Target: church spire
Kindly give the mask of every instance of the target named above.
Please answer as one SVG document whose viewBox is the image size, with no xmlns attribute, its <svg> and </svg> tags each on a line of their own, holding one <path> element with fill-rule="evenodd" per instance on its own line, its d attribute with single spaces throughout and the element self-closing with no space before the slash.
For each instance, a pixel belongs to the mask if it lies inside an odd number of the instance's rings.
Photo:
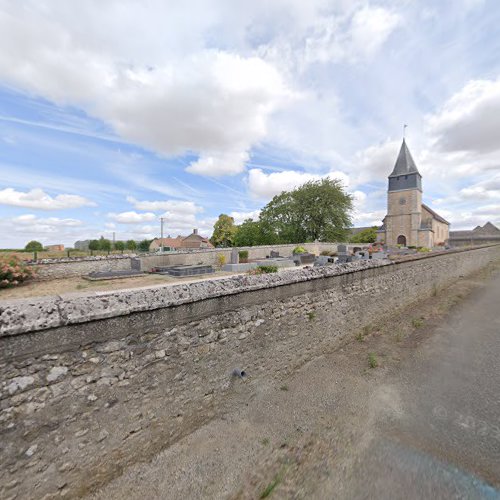
<svg viewBox="0 0 500 500">
<path fill-rule="evenodd" d="M 394 177 L 403 175 L 414 174 L 418 174 L 420 175 L 418 170 L 406 143 L 404 137 L 403 140 L 398 157 L 393 170 L 389 177 Z"/>
</svg>

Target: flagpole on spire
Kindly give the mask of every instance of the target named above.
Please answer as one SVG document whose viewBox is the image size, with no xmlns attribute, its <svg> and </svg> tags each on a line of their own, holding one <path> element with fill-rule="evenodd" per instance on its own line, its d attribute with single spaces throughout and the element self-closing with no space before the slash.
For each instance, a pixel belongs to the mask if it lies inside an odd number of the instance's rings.
<svg viewBox="0 0 500 500">
<path fill-rule="evenodd" d="M 405 140 L 406 133 L 406 129 L 408 126 L 409 125 L 405 124 L 403 126 L 403 140 Z"/>
</svg>

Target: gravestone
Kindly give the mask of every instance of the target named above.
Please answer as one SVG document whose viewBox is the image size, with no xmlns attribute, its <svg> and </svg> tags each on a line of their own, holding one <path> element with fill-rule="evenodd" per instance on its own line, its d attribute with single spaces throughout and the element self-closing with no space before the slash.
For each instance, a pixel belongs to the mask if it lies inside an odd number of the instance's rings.
<svg viewBox="0 0 500 500">
<path fill-rule="evenodd" d="M 270 254 L 270 258 L 278 258 L 280 257 L 279 252 L 280 251 L 275 251 L 271 250 Z"/>
<path fill-rule="evenodd" d="M 239 262 L 239 253 L 237 248 L 233 248 L 231 252 L 230 263 L 231 264 L 238 264 Z"/>
</svg>

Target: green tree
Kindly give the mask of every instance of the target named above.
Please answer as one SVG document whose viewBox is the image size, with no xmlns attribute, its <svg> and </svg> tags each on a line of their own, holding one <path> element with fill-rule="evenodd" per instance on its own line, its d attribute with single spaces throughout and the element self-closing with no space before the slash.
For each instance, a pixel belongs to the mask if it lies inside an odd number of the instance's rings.
<svg viewBox="0 0 500 500">
<path fill-rule="evenodd" d="M 231 217 L 225 214 L 221 214 L 218 219 L 214 225 L 214 229 L 212 237 L 210 239 L 211 243 L 216 247 L 230 247 L 234 245 L 234 240 L 236 232 L 236 228 L 233 217 Z"/>
<path fill-rule="evenodd" d="M 372 243 L 376 241 L 377 233 L 376 235 L 377 226 L 372 226 L 374 227 L 367 228 L 361 231 L 355 235 L 350 238 L 350 243 Z"/>
<path fill-rule="evenodd" d="M 137 246 L 136 242 L 133 240 L 128 240 L 126 243 L 126 249 L 131 251 L 136 250 Z"/>
<path fill-rule="evenodd" d="M 351 222 L 351 216 L 353 205 L 352 196 L 346 193 L 340 181 L 334 179 L 327 178 L 316 181 L 310 181 L 290 192 L 283 192 L 275 197 L 265 206 L 260 215 L 261 230 L 267 239 L 274 239 L 273 243 L 298 243 L 318 240 L 323 241 L 345 241 Z"/>
<path fill-rule="evenodd" d="M 91 251 L 91 255 L 93 255 L 93 252 L 99 250 L 100 247 L 99 240 L 91 240 L 89 243 L 89 250 Z"/>
<path fill-rule="evenodd" d="M 272 241 L 266 241 L 266 236 L 263 232 L 259 221 L 254 221 L 251 219 L 246 219 L 241 225 L 237 226 L 236 232 L 234 238 L 234 245 L 239 247 L 242 246 L 254 246 L 258 245 L 271 244 Z"/>
<path fill-rule="evenodd" d="M 116 241 L 114 245 L 115 250 L 121 251 L 122 255 L 125 248 L 125 242 L 121 241 Z"/>
<path fill-rule="evenodd" d="M 32 240 L 26 244 L 25 249 L 26 251 L 35 252 L 43 251 L 43 245 L 39 242 L 35 240 Z"/>
<path fill-rule="evenodd" d="M 101 237 L 99 240 L 99 249 L 103 251 L 107 251 L 109 252 L 111 250 L 112 244 L 110 240 L 105 238 L 101 236 Z"/>
<path fill-rule="evenodd" d="M 139 242 L 138 247 L 139 250 L 143 252 L 148 252 L 152 240 L 148 240 L 146 239 Z"/>
</svg>

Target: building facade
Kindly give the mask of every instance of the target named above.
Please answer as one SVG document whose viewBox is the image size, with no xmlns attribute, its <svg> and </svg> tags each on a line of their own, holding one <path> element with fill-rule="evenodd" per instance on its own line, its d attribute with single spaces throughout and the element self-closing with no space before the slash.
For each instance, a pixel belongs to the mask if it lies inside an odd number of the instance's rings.
<svg viewBox="0 0 500 500">
<path fill-rule="evenodd" d="M 404 139 L 393 170 L 388 178 L 387 207 L 387 213 L 382 226 L 377 232 L 377 240 L 383 242 L 388 246 L 397 246 L 432 247 L 445 244 L 449 237 L 449 223 L 442 217 L 422 202 L 422 177 L 418 170 Z"/>
</svg>

